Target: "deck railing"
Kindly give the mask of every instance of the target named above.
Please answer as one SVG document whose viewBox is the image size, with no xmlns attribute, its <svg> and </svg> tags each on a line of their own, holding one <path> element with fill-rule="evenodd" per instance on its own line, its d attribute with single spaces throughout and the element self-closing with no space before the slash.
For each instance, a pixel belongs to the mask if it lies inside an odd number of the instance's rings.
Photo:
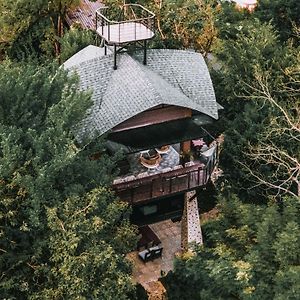
<svg viewBox="0 0 300 300">
<path fill-rule="evenodd" d="M 169 171 L 147 176 L 142 178 L 132 176 L 123 182 L 116 182 L 113 184 L 113 188 L 122 201 L 126 201 L 132 204 L 136 204 L 153 199 L 194 189 L 206 185 L 209 180 L 217 162 L 218 147 L 216 146 L 214 151 L 205 163 L 205 164 L 198 161 L 190 162 L 177 166 Z"/>
<path fill-rule="evenodd" d="M 96 31 L 109 43 L 114 43 L 112 44 L 121 43 L 124 41 L 124 35 L 130 36 L 133 41 L 141 39 L 138 37 L 139 25 L 142 24 L 148 30 L 146 36 L 144 36 L 144 39 L 152 38 L 155 28 L 155 14 L 145 8 L 141 5 L 137 4 L 124 4 L 117 15 L 119 16 L 114 16 L 115 20 L 110 20 L 108 16 L 109 12 L 108 7 L 103 7 L 99 8 L 96 12 Z M 132 26 L 125 26 L 130 24 Z"/>
</svg>

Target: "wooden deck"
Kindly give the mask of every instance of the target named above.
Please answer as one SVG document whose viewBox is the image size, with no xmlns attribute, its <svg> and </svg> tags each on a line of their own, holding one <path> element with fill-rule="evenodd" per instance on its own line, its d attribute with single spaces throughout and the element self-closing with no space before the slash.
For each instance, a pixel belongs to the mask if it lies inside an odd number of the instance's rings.
<svg viewBox="0 0 300 300">
<path fill-rule="evenodd" d="M 216 159 L 212 159 L 205 165 L 199 162 L 195 162 L 192 166 L 181 166 L 168 172 L 148 176 L 144 178 L 134 178 L 130 181 L 113 184 L 113 188 L 122 201 L 126 201 L 132 204 L 139 204 L 153 199 L 191 190 L 206 185 L 212 173 L 216 163 Z"/>
<path fill-rule="evenodd" d="M 137 22 L 123 22 L 125 23 L 112 24 L 114 25 L 99 26 L 96 31 L 101 37 L 105 39 L 108 43 L 115 44 L 130 43 L 128 42 L 147 40 L 154 37 L 154 33 L 147 27 L 141 23 Z"/>
<path fill-rule="evenodd" d="M 76 24 L 80 24 L 80 26 L 84 29 L 88 29 L 95 30 L 95 16 L 96 12 L 99 8 L 103 7 L 103 5 L 99 0 L 95 2 L 94 2 L 87 0 L 81 0 L 79 6 L 75 8 L 70 10 L 67 14 L 66 21 L 70 27 L 71 26 Z"/>
</svg>

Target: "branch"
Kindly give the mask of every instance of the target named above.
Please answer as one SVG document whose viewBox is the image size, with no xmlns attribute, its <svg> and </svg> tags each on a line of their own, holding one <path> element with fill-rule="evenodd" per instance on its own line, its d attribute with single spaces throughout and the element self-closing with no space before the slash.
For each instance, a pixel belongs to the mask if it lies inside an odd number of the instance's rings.
<svg viewBox="0 0 300 300">
<path fill-rule="evenodd" d="M 280 186 L 282 185 L 277 185 L 270 182 L 264 179 L 258 175 L 253 172 L 246 164 L 239 162 L 251 175 L 252 176 L 258 180 L 258 185 L 255 186 L 262 185 L 264 185 L 270 188 L 274 189 L 278 191 L 277 196 L 279 193 L 279 191 L 281 191 L 294 197 L 299 197 L 300 195 L 298 195 L 294 193 L 290 190 L 287 188 Z"/>
</svg>

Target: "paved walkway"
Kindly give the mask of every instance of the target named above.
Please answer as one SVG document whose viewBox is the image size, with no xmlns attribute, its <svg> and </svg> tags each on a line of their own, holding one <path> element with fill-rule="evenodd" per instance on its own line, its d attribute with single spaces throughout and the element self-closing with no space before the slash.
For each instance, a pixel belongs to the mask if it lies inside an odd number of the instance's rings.
<svg viewBox="0 0 300 300">
<path fill-rule="evenodd" d="M 180 252 L 181 236 L 181 226 L 180 222 L 173 223 L 171 220 L 167 220 L 158 223 L 152 224 L 150 226 L 160 239 L 162 243 L 163 249 L 162 257 L 145 263 L 141 261 L 138 257 L 138 252 L 134 251 L 128 254 L 127 258 L 133 262 L 133 278 L 134 282 L 140 283 L 146 288 L 149 282 L 157 281 L 161 276 L 161 272 L 167 272 L 173 269 L 173 263 L 175 254 Z"/>
</svg>

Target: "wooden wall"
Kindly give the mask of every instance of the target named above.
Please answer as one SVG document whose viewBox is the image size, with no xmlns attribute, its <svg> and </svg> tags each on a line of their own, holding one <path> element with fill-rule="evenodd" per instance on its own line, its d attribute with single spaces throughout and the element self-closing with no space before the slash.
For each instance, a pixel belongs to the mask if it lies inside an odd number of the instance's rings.
<svg viewBox="0 0 300 300">
<path fill-rule="evenodd" d="M 129 119 L 113 128 L 113 132 L 123 131 L 135 128 L 152 125 L 183 118 L 190 117 L 192 113 L 191 109 L 177 106 L 161 105 L 156 107 L 149 110 L 143 112 Z"/>
</svg>

